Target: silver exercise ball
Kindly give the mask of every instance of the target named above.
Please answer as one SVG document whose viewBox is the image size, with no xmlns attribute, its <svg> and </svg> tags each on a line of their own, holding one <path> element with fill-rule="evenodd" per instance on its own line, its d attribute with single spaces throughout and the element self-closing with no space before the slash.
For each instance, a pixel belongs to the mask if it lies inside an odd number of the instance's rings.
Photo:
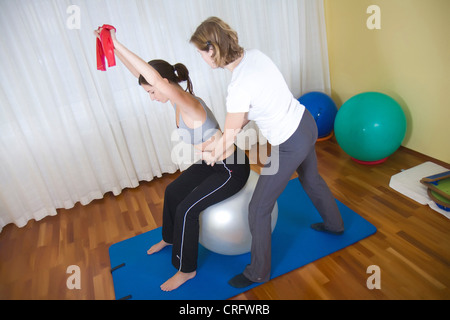
<svg viewBox="0 0 450 320">
<path fill-rule="evenodd" d="M 199 221 L 200 225 L 199 242 L 206 248 L 217 253 L 227 255 L 236 255 L 250 252 L 252 235 L 251 237 L 248 220 L 248 206 L 260 174 L 251 171 L 246 185 L 236 194 L 218 203 L 207 208 L 200 214 Z M 278 205 L 275 203 L 272 213 L 271 229 L 274 230 L 278 215 Z"/>
</svg>

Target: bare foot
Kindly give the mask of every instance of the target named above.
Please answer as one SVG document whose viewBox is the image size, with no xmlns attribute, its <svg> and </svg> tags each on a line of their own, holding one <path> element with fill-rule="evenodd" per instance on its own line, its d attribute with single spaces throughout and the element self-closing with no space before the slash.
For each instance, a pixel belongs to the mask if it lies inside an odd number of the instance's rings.
<svg viewBox="0 0 450 320">
<path fill-rule="evenodd" d="M 166 242 L 163 240 L 160 241 L 160 242 L 152 246 L 147 252 L 148 255 L 150 255 L 154 253 L 158 252 L 162 249 L 170 244 Z"/>
<path fill-rule="evenodd" d="M 173 276 L 160 286 L 161 290 L 166 291 L 171 291 L 175 289 L 176 289 L 187 281 L 195 277 L 196 273 L 196 271 L 190 272 L 191 273 L 186 273 L 179 271 Z"/>
</svg>

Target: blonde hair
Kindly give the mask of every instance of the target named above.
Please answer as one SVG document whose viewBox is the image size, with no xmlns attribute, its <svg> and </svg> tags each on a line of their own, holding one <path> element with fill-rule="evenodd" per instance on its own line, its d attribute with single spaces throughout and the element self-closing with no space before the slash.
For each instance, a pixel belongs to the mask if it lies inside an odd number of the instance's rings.
<svg viewBox="0 0 450 320">
<path fill-rule="evenodd" d="M 217 66 L 222 68 L 239 58 L 243 53 L 244 49 L 239 45 L 237 32 L 232 29 L 229 25 L 219 18 L 215 17 L 210 17 L 201 23 L 191 37 L 190 42 L 194 44 L 199 50 L 208 51 L 212 48 L 213 50 L 213 54 L 212 58 Z"/>
</svg>

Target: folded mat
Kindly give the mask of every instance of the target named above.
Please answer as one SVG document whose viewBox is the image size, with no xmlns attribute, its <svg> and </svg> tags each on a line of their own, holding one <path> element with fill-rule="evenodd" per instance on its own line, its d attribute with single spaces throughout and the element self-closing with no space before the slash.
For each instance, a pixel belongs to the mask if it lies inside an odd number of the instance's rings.
<svg viewBox="0 0 450 320">
<path fill-rule="evenodd" d="M 171 245 L 151 256 L 146 253 L 151 245 L 161 240 L 161 227 L 145 233 L 112 245 L 109 250 L 116 299 L 193 300 L 199 299 L 204 300 L 227 299 L 246 291 L 261 284 L 257 283 L 249 287 L 239 289 L 232 287 L 227 283 L 229 279 L 243 271 L 246 265 L 250 263 L 250 253 L 233 256 L 221 255 L 210 251 L 199 244 L 198 268 L 196 277 L 188 281 L 177 289 L 171 292 L 163 292 L 159 286 L 176 273 L 176 269 L 171 265 Z M 357 242 L 376 232 L 376 228 L 352 210 L 336 200 L 342 215 L 345 226 L 344 234 L 338 236 L 316 231 L 310 228 L 311 223 L 320 222 L 321 218 L 304 191 L 297 178 L 289 182 L 286 188 L 278 199 L 279 212 L 277 224 L 272 235 L 272 278 L 276 277 L 296 269 Z"/>
<path fill-rule="evenodd" d="M 420 182 L 421 179 L 428 176 L 438 174 L 449 170 L 432 162 L 427 161 L 421 164 L 403 171 L 392 176 L 389 185 L 391 188 L 421 204 L 426 205 L 450 219 L 450 212 L 444 210 L 438 207 L 434 201 L 427 195 L 427 187 Z"/>
</svg>

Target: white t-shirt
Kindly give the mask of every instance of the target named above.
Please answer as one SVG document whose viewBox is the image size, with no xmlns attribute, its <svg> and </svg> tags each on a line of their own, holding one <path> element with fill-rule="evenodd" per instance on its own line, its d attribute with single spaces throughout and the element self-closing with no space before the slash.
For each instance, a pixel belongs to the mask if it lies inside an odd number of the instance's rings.
<svg viewBox="0 0 450 320">
<path fill-rule="evenodd" d="M 298 100 L 294 98 L 287 85 L 282 74 L 270 58 L 258 50 L 245 50 L 243 58 L 237 67 L 232 71 L 232 78 L 228 88 L 227 103 L 226 101 L 227 112 L 231 113 L 248 112 L 248 119 L 255 121 L 264 136 L 267 138 L 271 145 L 278 145 L 286 141 L 294 132 L 297 128 L 303 115 L 305 108 Z"/>
</svg>

